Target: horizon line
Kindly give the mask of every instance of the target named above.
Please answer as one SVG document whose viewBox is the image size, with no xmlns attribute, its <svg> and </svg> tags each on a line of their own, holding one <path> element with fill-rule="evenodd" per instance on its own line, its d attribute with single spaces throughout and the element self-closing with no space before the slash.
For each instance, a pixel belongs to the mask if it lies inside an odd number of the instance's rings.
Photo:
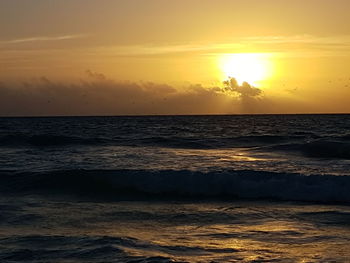
<svg viewBox="0 0 350 263">
<path fill-rule="evenodd" d="M 32 115 L 26 116 L 22 115 L 4 116 L 0 116 L 0 118 L 87 118 L 91 117 L 95 118 L 102 117 L 177 117 L 175 116 L 182 117 L 191 117 L 199 116 L 197 117 L 206 116 L 255 116 L 288 115 L 350 115 L 350 112 L 346 113 L 344 112 L 342 113 L 243 113 L 221 114 L 134 114 L 100 115 Z"/>
</svg>

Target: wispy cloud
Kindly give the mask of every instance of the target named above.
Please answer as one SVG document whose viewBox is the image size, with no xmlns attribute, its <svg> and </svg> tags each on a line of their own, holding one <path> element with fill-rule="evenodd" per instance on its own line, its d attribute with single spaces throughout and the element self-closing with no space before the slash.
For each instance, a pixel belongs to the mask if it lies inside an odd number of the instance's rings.
<svg viewBox="0 0 350 263">
<path fill-rule="evenodd" d="M 0 41 L 0 44 L 17 44 L 35 42 L 40 42 L 59 41 L 68 40 L 82 38 L 87 36 L 88 35 L 79 34 L 77 35 L 72 35 L 52 36 L 38 36 L 34 37 L 22 38 L 7 40 Z"/>
<path fill-rule="evenodd" d="M 116 56 L 164 55 L 179 53 L 193 53 L 210 54 L 225 53 L 250 52 L 259 50 L 259 52 L 299 52 L 322 51 L 328 51 L 332 52 L 341 50 L 344 51 L 350 51 L 350 36 L 343 36 L 321 37 L 309 35 L 297 35 L 293 36 L 279 36 L 235 38 L 228 42 L 214 43 L 207 43 L 163 45 L 140 45 L 118 46 L 100 47 L 95 50 L 109 53 Z"/>
<path fill-rule="evenodd" d="M 350 35 L 335 36 L 292 35 L 294 36 L 264 36 L 242 37 L 234 38 L 228 41 L 218 42 L 200 42 L 169 44 L 147 44 L 125 45 L 102 45 L 90 46 L 94 39 L 86 46 L 79 45 L 79 51 L 75 45 L 65 47 L 66 51 L 73 50 L 77 53 L 95 54 L 99 56 L 117 57 L 128 56 L 158 56 L 180 54 L 215 55 L 225 53 L 240 53 L 247 52 L 272 53 L 279 54 L 283 56 L 302 56 L 304 57 L 324 55 L 333 55 L 338 54 L 343 55 L 350 55 Z M 47 43 L 78 39 L 90 36 L 85 34 L 76 34 L 74 35 L 48 36 L 42 36 L 23 38 L 8 40 L 0 40 L 0 45 L 3 52 L 14 50 L 18 51 L 35 50 L 37 42 L 47 42 Z M 41 46 L 40 52 L 46 51 Z M 51 46 L 46 48 L 50 50 Z"/>
</svg>

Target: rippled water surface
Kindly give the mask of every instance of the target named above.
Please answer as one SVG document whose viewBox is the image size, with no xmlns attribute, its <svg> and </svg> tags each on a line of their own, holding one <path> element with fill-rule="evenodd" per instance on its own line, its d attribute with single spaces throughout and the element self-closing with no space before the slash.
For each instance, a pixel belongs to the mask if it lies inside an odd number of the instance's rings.
<svg viewBox="0 0 350 263">
<path fill-rule="evenodd" d="M 350 115 L 265 115 L 261 116 L 197 116 L 46 118 L 0 118 L 0 262 L 350 262 Z"/>
<path fill-rule="evenodd" d="M 142 201 L 94 202 L 87 200 L 74 201 L 68 199 L 55 198 L 49 200 L 31 196 L 24 198 L 9 198 L 1 200 L 0 255 L 1 262 L 348 262 L 350 257 L 349 245 L 350 239 L 350 208 L 346 206 L 337 206 L 290 203 L 234 201 L 230 202 L 206 201 Z"/>
</svg>

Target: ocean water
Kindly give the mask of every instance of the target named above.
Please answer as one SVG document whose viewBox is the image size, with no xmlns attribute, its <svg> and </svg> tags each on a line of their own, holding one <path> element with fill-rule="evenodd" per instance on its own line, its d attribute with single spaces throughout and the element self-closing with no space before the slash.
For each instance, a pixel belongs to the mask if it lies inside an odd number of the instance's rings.
<svg viewBox="0 0 350 263">
<path fill-rule="evenodd" d="M 238 116 L 183 116 L 0 118 L 0 262 L 350 262 L 350 115 L 242 115 Z"/>
</svg>

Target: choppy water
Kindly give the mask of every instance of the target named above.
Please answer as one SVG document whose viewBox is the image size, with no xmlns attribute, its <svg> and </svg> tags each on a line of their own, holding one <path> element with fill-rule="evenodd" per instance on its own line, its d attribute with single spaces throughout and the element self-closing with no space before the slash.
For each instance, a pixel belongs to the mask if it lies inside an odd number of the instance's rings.
<svg viewBox="0 0 350 263">
<path fill-rule="evenodd" d="M 0 262 L 350 262 L 350 128 L 350 115 L 264 115 L 260 116 L 201 116 L 34 118 L 0 118 Z"/>
</svg>

